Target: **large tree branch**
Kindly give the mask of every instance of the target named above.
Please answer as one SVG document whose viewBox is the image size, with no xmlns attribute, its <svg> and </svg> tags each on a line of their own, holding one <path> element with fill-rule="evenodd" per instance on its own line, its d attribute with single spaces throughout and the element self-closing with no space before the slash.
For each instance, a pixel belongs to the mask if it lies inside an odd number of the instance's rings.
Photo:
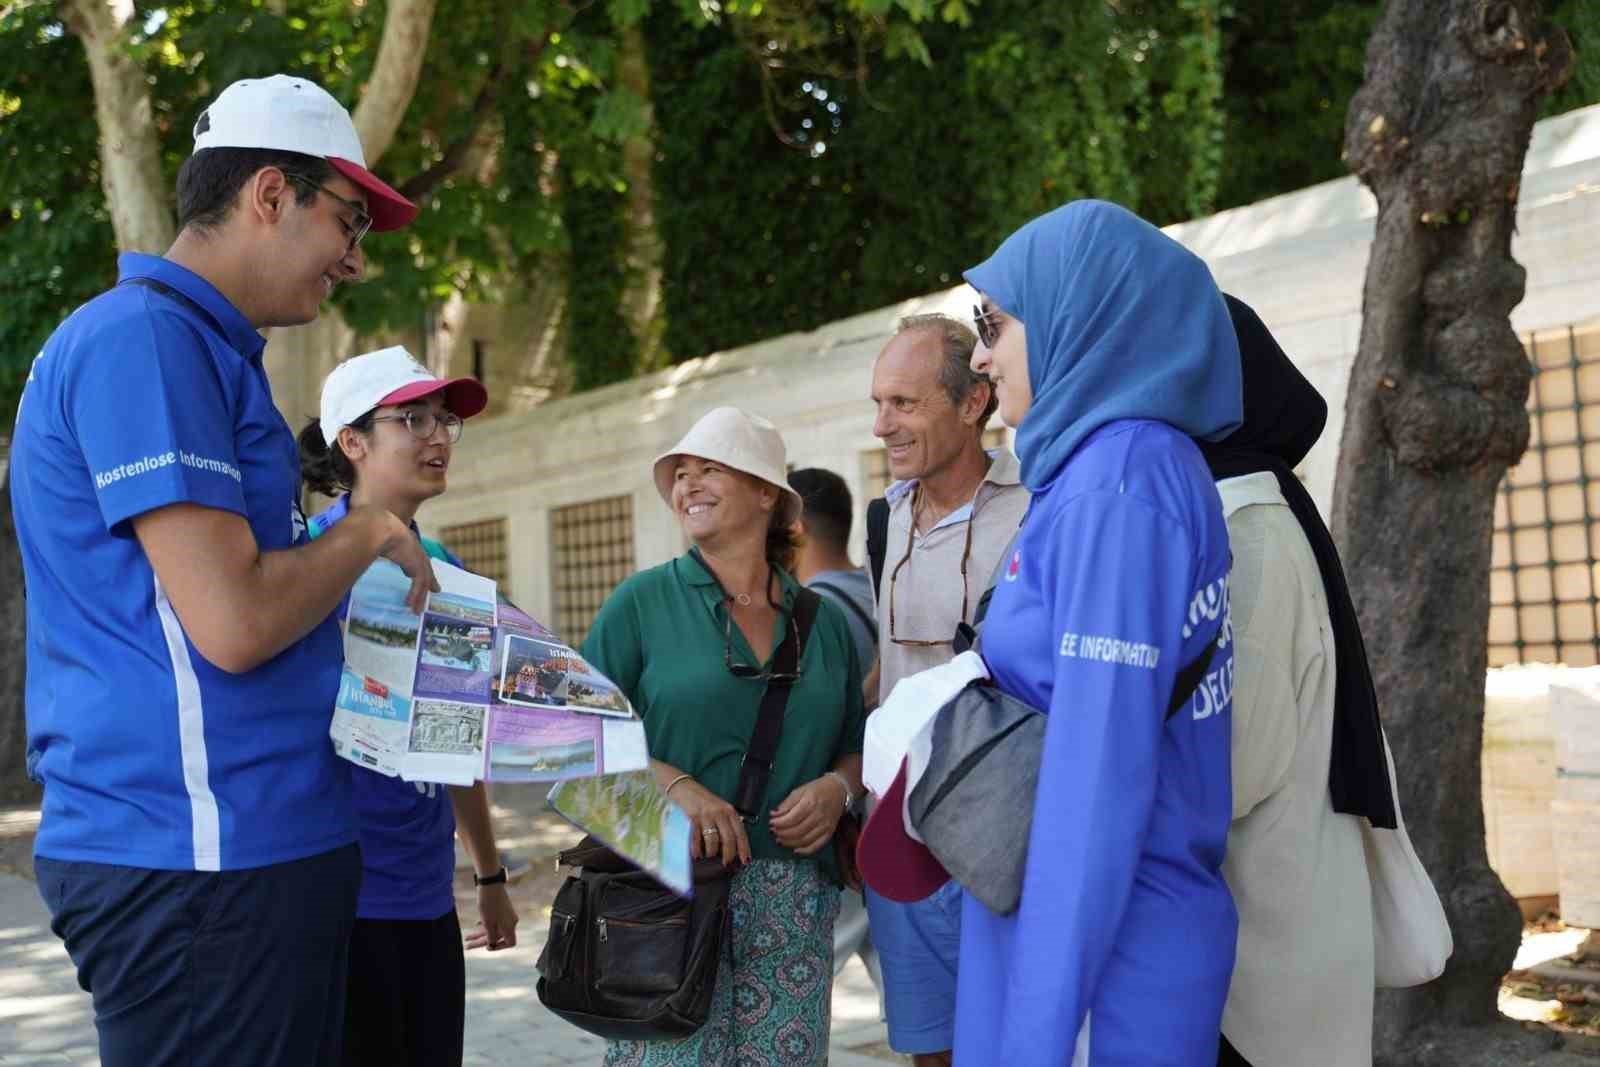
<svg viewBox="0 0 1600 1067">
<path fill-rule="evenodd" d="M 160 254 L 169 247 L 175 237 L 175 224 L 163 183 L 158 144 L 152 118 L 152 107 L 144 72 L 127 52 L 134 15 L 132 0 L 62 0 L 61 14 L 68 27 L 83 42 L 91 73 L 98 129 L 102 179 L 119 250 Z"/>
<path fill-rule="evenodd" d="M 482 125 L 496 107 L 509 72 L 513 67 L 513 56 L 503 51 L 487 74 L 471 107 L 468 127 L 455 141 L 448 145 L 438 160 L 400 185 L 397 189 L 409 199 L 416 201 L 429 195 L 440 183 L 460 169 L 469 157 Z M 550 34 L 546 33 L 542 39 L 529 46 L 528 55 L 534 59 L 548 45 Z"/>
<path fill-rule="evenodd" d="M 390 0 L 373 73 L 352 117 L 362 143 L 368 167 L 373 167 L 390 146 L 415 93 L 428 44 L 436 0 Z"/>
</svg>

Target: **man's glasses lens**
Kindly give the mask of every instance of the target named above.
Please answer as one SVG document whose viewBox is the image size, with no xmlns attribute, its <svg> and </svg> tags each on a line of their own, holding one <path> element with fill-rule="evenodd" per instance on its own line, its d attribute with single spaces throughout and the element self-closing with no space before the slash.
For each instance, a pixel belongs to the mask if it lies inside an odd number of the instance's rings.
<svg viewBox="0 0 1600 1067">
<path fill-rule="evenodd" d="M 355 249 L 370 230 L 372 223 L 372 218 L 359 203 L 336 194 L 323 185 L 303 176 L 285 171 L 285 175 L 288 179 L 332 198 L 351 212 L 351 219 L 342 221 L 348 238 L 347 255 Z"/>
</svg>

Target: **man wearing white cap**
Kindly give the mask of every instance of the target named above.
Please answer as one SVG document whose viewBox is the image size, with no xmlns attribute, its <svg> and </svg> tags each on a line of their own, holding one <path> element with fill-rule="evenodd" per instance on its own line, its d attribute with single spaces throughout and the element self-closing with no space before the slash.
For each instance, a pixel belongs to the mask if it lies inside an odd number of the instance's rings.
<svg viewBox="0 0 1600 1067">
<path fill-rule="evenodd" d="M 361 869 L 347 772 L 326 736 L 343 654 L 334 612 L 354 580 L 381 554 L 411 575 L 414 606 L 434 583 L 425 552 L 404 522 L 380 507 L 355 508 L 334 532 L 307 544 L 294 437 L 274 407 L 262 361 L 262 328 L 311 322 L 334 285 L 361 277 L 364 233 L 404 226 L 416 209 L 368 171 L 348 112 L 308 80 L 279 76 L 231 84 L 195 122 L 195 151 L 178 175 L 179 236 L 165 256 L 122 255 L 119 285 L 78 309 L 49 339 L 32 366 L 16 421 L 9 480 L 27 587 L 27 764 L 45 789 L 35 860 L 40 890 L 94 1005 L 103 1065 L 326 1064 L 339 1062 L 346 952 Z"/>
</svg>

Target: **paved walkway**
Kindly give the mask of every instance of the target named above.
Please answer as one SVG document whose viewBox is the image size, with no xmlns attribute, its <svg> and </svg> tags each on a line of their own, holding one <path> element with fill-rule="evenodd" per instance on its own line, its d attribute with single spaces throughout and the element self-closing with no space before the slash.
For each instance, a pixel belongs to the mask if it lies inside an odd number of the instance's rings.
<svg viewBox="0 0 1600 1067">
<path fill-rule="evenodd" d="M 550 857 L 577 835 L 543 810 L 541 800 L 502 788 L 496 795 L 496 822 L 503 847 L 531 861 L 531 870 L 512 889 L 522 917 L 517 947 L 492 954 L 476 951 L 467 955 L 466 1064 L 476 1066 L 503 1064 L 530 1067 L 571 1064 L 599 1065 L 604 1043 L 554 1017 L 539 1004 L 534 992 L 536 958 L 546 932 L 548 905 L 558 881 Z M 48 930 L 48 914 L 32 881 L 14 874 L 0 872 L 0 1065 L 98 1067 L 90 998 L 77 987 L 74 970 L 60 943 Z M 885 1067 L 885 1063 L 910 1062 L 883 1051 L 884 1029 L 877 1017 L 877 997 L 859 961 L 854 959 L 835 984 L 830 1062 L 834 1067 Z M 476 921 L 470 879 L 463 871 L 457 881 L 464 927 Z"/>
</svg>

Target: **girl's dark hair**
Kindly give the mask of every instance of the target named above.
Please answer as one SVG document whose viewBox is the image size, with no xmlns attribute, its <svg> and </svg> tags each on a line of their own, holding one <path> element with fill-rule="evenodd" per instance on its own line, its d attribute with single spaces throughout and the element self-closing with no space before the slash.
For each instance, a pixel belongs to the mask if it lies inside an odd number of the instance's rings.
<svg viewBox="0 0 1600 1067">
<path fill-rule="evenodd" d="M 354 489 L 355 475 L 354 468 L 336 441 L 331 447 L 325 442 L 319 418 L 313 417 L 301 431 L 298 438 L 302 480 L 309 489 L 324 496 L 334 497 Z M 371 430 L 374 411 L 368 411 L 347 425 L 364 433 Z"/>
<path fill-rule="evenodd" d="M 765 555 L 769 565 L 781 568 L 792 575 L 800 544 L 798 538 L 790 523 L 785 518 L 785 503 L 780 491 L 780 496 L 771 516 L 766 536 Z"/>
</svg>

